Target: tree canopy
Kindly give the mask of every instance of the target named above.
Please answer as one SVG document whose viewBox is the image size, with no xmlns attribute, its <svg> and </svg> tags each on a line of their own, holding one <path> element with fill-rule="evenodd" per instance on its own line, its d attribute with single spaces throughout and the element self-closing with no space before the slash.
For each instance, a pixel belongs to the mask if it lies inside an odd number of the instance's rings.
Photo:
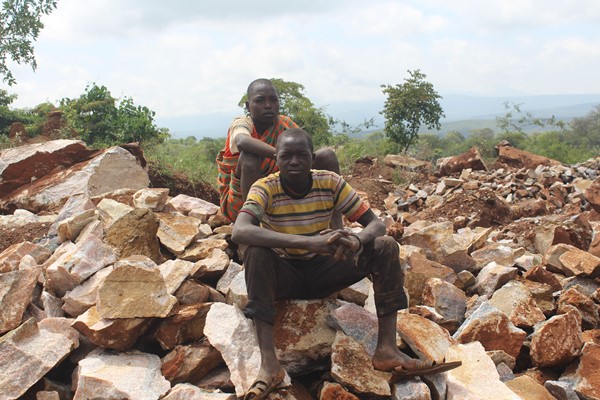
<svg viewBox="0 0 600 400">
<path fill-rule="evenodd" d="M 0 75 L 3 81 L 10 85 L 16 84 L 16 80 L 7 65 L 8 59 L 19 64 L 29 64 L 34 71 L 37 67 L 36 60 L 34 54 L 33 42 L 37 39 L 40 31 L 44 26 L 41 20 L 41 16 L 50 14 L 56 7 L 57 1 L 53 0 L 3 0 L 0 15 Z"/>
<path fill-rule="evenodd" d="M 441 128 L 440 119 L 445 116 L 438 101 L 441 97 L 434 89 L 432 84 L 425 81 L 426 75 L 417 70 L 413 71 L 407 70 L 410 76 L 403 84 L 389 85 L 380 85 L 387 96 L 382 113 L 385 118 L 384 132 L 389 138 L 397 143 L 406 151 L 413 144 L 417 142 L 419 130 L 423 124 L 430 129 L 434 128 L 438 130 Z"/>
<path fill-rule="evenodd" d="M 97 146 L 103 146 L 116 145 L 131 142 L 142 142 L 161 141 L 169 136 L 168 130 L 159 128 L 154 123 L 155 112 L 144 106 L 135 105 L 133 99 L 128 97 L 119 100 L 113 97 L 107 88 L 94 83 L 87 86 L 84 93 L 76 99 L 63 98 L 60 102 L 60 107 L 64 112 L 65 119 L 71 128 L 78 132 L 86 143 Z"/>
</svg>

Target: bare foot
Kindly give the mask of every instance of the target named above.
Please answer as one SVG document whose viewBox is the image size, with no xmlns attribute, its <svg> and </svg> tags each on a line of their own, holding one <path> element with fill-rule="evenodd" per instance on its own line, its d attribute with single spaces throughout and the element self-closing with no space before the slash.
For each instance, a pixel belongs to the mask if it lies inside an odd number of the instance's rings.
<svg viewBox="0 0 600 400">
<path fill-rule="evenodd" d="M 409 370 L 420 369 L 428 367 L 432 365 L 433 362 L 414 359 L 396 349 L 396 351 L 386 352 L 378 351 L 373 355 L 372 362 L 373 367 L 377 370 L 384 371 L 393 371 L 394 369 Z"/>
</svg>

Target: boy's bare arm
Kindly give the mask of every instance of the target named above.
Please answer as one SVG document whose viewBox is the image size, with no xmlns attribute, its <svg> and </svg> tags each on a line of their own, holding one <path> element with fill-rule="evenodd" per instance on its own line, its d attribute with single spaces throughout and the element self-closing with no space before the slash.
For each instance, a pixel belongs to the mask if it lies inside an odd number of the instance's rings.
<svg viewBox="0 0 600 400">
<path fill-rule="evenodd" d="M 234 139 L 237 149 L 241 152 L 246 152 L 258 155 L 262 157 L 274 158 L 275 151 L 275 147 L 272 146 L 260 140 L 244 134 L 237 134 Z"/>
</svg>

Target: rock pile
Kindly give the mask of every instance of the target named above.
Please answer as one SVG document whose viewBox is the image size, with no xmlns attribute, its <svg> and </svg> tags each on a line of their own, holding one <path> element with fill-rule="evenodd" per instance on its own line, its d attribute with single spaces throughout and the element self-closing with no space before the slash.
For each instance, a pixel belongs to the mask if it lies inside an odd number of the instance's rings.
<svg viewBox="0 0 600 400">
<path fill-rule="evenodd" d="M 369 360 L 375 346 L 377 329 L 372 286 L 366 279 L 340 292 L 336 298 L 311 301 L 292 300 L 278 303 L 275 337 L 277 353 L 288 373 L 285 388 L 269 396 L 273 399 L 579 399 L 600 399 L 600 237 L 600 157 L 574 167 L 544 161 L 503 145 L 500 163 L 488 168 L 475 151 L 442 162 L 435 173 L 414 184 L 396 187 L 378 212 L 399 242 L 411 308 L 398 313 L 398 345 L 411 356 L 438 362 L 462 360 L 463 366 L 450 372 L 388 384 L 390 374 L 374 370 Z M 73 167 L 60 166 L 60 152 L 74 144 L 58 140 L 33 149 L 26 147 L 0 153 L 0 184 L 2 209 L 15 212 L 0 217 L 2 229 L 33 221 L 49 225 L 48 235 L 34 241 L 18 241 L 0 253 L 0 399 L 232 399 L 244 393 L 254 380 L 260 359 L 252 324 L 241 311 L 247 299 L 243 269 L 230 238 L 231 229 L 213 203 L 185 195 L 170 197 L 166 188 L 149 188 L 144 169 L 131 154 L 115 148 L 94 155 Z M 44 152 L 55 167 L 18 167 L 26 153 Z M 62 178 L 56 181 L 44 177 L 58 172 Z M 410 170 L 426 167 L 410 160 Z M 65 184 L 77 174 L 79 184 Z M 402 168 L 403 160 L 395 160 L 393 168 Z"/>
</svg>

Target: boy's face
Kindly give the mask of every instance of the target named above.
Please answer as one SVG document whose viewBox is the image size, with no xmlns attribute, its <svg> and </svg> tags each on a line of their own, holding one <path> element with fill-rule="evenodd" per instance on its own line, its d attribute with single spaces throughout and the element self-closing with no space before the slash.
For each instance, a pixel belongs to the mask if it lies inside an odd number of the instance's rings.
<svg viewBox="0 0 600 400">
<path fill-rule="evenodd" d="M 279 138 L 277 145 L 277 164 L 280 170 L 280 173 L 287 181 L 295 183 L 304 183 L 308 178 L 313 163 L 314 157 L 309 145 L 305 139 L 301 137 L 283 136 Z"/>
<path fill-rule="evenodd" d="M 261 83 L 255 85 L 249 94 L 246 105 L 252 119 L 256 123 L 267 125 L 272 125 L 276 121 L 279 114 L 279 99 L 276 91 L 273 85 Z"/>
</svg>

